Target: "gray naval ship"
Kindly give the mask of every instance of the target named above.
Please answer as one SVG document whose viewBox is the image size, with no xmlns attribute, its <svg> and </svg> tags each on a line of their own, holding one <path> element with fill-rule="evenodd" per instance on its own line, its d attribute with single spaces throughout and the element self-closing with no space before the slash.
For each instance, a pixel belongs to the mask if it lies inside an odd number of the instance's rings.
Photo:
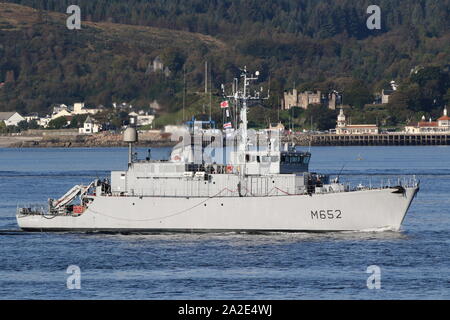
<svg viewBox="0 0 450 320">
<path fill-rule="evenodd" d="M 169 161 L 151 160 L 151 154 L 145 159 L 139 160 L 134 150 L 134 145 L 138 140 L 137 130 L 132 124 L 124 131 L 124 139 L 129 145 L 127 171 L 112 171 L 110 179 L 96 180 L 88 185 L 76 185 L 58 200 L 49 199 L 47 207 L 26 206 L 18 208 L 16 216 L 19 228 L 29 231 L 101 231 L 124 232 L 219 232 L 227 231 L 270 232 L 313 231 L 311 232 L 399 230 L 407 212 L 419 188 L 419 182 L 414 178 L 400 182 L 394 186 L 373 187 L 360 185 L 352 188 L 329 176 L 310 172 L 308 168 L 311 153 L 298 151 L 292 144 L 281 144 L 279 131 L 269 130 L 256 131 L 247 129 L 247 109 L 255 101 L 261 100 L 262 90 L 252 91 L 250 83 L 258 79 L 259 73 L 249 74 L 245 68 L 240 77 L 234 80 L 232 94 L 225 94 L 225 86 L 222 86 L 226 100 L 224 111 L 229 116 L 234 107 L 236 128 L 232 127 L 233 120 L 226 124 L 224 130 L 185 128 L 180 135 L 180 142 L 173 148 Z"/>
</svg>

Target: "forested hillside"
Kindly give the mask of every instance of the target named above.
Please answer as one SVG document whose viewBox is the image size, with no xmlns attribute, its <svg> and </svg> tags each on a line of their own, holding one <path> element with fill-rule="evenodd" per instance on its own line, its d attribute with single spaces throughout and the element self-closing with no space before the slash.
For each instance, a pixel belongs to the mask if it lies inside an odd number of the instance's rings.
<svg viewBox="0 0 450 320">
<path fill-rule="evenodd" d="M 6 82 L 0 93 L 0 110 L 46 111 L 53 102 L 68 103 L 83 99 L 90 103 L 109 105 L 113 101 L 125 101 L 144 106 L 155 99 L 161 102 L 166 112 L 175 112 L 181 108 L 184 68 L 188 86 L 188 104 L 201 105 L 200 96 L 195 94 L 203 85 L 203 68 L 206 60 L 212 65 L 213 85 L 217 89 L 222 82 L 231 80 L 237 67 L 244 65 L 262 72 L 266 84 L 270 81 L 272 96 L 266 107 L 269 114 L 275 112 L 283 92 L 295 85 L 300 89 L 337 89 L 347 92 L 346 103 L 361 108 L 392 79 L 404 84 L 394 106 L 395 114 L 381 114 L 393 123 L 414 118 L 419 110 L 436 115 L 441 105 L 448 102 L 450 96 L 445 66 L 450 64 L 450 0 L 384 0 L 380 1 L 320 0 L 108 0 L 17 0 L 10 1 L 37 9 L 0 3 L 0 82 Z M 65 28 L 66 10 L 70 4 L 79 4 L 82 12 L 82 30 L 72 31 Z M 366 27 L 367 7 L 371 4 L 378 4 L 382 10 L 382 30 L 370 30 Z M 148 72 L 148 64 L 159 55 L 171 71 L 170 77 Z M 438 68 L 429 69 L 415 80 L 411 78 L 411 70 L 418 66 Z M 413 106 L 410 101 L 413 96 L 417 98 Z"/>
<path fill-rule="evenodd" d="M 267 36 L 267 33 L 286 33 L 324 39 L 340 34 L 345 34 L 351 37 L 366 38 L 373 35 L 371 31 L 364 27 L 367 18 L 366 9 L 369 5 L 379 5 L 383 13 L 382 18 L 383 32 L 388 32 L 397 28 L 414 26 L 417 32 L 429 36 L 442 36 L 450 27 L 449 0 L 335 0 L 331 1 L 323 0 L 171 0 L 12 0 L 4 2 L 13 2 L 44 10 L 64 12 L 69 5 L 76 4 L 82 8 L 85 19 L 92 21 L 105 21 L 123 24 L 143 25 L 182 30 L 224 37 L 233 37 L 233 35 L 250 33 L 254 36 Z"/>
</svg>

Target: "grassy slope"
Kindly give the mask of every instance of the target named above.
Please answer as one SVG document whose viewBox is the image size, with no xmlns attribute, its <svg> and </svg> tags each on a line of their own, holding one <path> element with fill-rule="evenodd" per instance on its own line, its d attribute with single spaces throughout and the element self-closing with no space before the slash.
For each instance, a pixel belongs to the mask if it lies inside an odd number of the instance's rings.
<svg viewBox="0 0 450 320">
<path fill-rule="evenodd" d="M 168 45 L 172 44 L 181 45 L 189 45 L 193 42 L 200 42 L 214 48 L 223 49 L 226 45 L 213 37 L 202 34 L 173 30 L 149 27 L 125 25 L 104 22 L 100 23 L 96 23 L 87 21 L 82 21 L 82 29 L 86 27 L 101 32 L 102 36 L 109 38 L 115 38 L 119 37 L 123 40 L 132 40 L 138 38 L 142 41 L 152 41 L 159 45 Z M 10 31 L 30 28 L 39 22 L 39 11 L 30 7 L 7 3 L 0 2 L 0 30 L 5 31 Z M 67 16 L 66 14 L 46 11 L 43 16 L 45 21 L 49 21 L 60 24 L 65 28 Z"/>
</svg>

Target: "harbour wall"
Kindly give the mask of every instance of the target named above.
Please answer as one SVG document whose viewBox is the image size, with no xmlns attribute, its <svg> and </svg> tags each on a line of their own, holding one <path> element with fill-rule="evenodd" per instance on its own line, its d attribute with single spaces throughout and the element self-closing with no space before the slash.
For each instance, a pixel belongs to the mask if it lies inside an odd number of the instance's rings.
<svg viewBox="0 0 450 320">
<path fill-rule="evenodd" d="M 387 134 L 360 134 L 348 135 L 326 134 L 321 134 L 309 135 L 305 134 L 285 136 L 282 141 L 291 141 L 299 145 L 308 146 L 306 145 L 319 146 L 396 146 L 443 145 L 450 145 L 450 133 L 428 133 L 418 134 L 396 133 L 389 133 Z"/>
</svg>

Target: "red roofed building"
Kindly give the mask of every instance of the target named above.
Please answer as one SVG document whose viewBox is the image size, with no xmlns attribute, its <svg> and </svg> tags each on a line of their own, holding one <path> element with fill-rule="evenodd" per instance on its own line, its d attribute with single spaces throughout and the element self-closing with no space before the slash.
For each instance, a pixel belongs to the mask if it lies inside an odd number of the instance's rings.
<svg viewBox="0 0 450 320">
<path fill-rule="evenodd" d="M 447 114 L 447 110 L 445 107 L 443 116 L 438 119 L 438 123 L 439 127 L 450 127 L 450 118 Z"/>
<path fill-rule="evenodd" d="M 445 107 L 443 112 L 443 116 L 435 121 L 430 120 L 425 122 L 425 117 L 423 116 L 421 121 L 417 123 L 412 124 L 405 126 L 405 132 L 408 133 L 450 133 L 450 118 L 447 114 L 447 107 Z"/>
</svg>

